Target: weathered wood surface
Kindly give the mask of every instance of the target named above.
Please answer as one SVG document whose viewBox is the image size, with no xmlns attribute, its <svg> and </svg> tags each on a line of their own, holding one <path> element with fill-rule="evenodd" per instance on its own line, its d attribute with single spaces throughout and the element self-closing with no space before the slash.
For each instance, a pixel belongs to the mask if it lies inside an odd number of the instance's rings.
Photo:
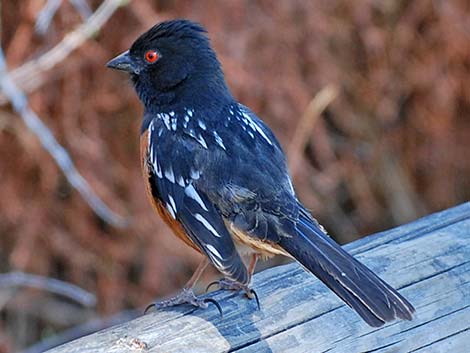
<svg viewBox="0 0 470 353">
<path fill-rule="evenodd" d="M 180 308 L 148 314 L 130 322 L 87 336 L 54 349 L 49 352 L 200 352 L 327 352 L 331 353 L 378 352 L 470 352 L 470 202 L 397 228 L 362 239 L 346 246 L 348 250 L 370 267 L 407 297 L 417 309 L 416 318 L 410 322 L 398 321 L 390 323 L 381 328 L 370 328 L 317 279 L 303 271 L 296 263 L 264 271 L 254 277 L 254 286 L 260 298 L 261 310 L 257 312 L 255 303 L 233 293 L 217 292 L 212 296 L 222 305 L 225 315 L 222 320 L 214 307 L 190 313 L 190 308 Z"/>
</svg>

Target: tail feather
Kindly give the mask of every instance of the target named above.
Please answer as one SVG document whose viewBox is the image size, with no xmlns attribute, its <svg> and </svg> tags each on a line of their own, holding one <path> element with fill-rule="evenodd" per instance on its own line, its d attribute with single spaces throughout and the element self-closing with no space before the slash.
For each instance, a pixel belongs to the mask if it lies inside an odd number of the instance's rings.
<svg viewBox="0 0 470 353">
<path fill-rule="evenodd" d="M 293 237 L 286 237 L 282 239 L 280 244 L 284 249 L 332 290 L 346 303 L 351 307 L 370 325 L 376 327 L 381 326 L 386 322 L 399 318 L 407 320 L 412 320 L 412 314 L 415 310 L 411 304 L 394 289 L 376 275 L 369 269 L 350 255 L 331 239 L 325 233 L 317 223 L 302 211 L 297 226 L 298 235 Z"/>
</svg>

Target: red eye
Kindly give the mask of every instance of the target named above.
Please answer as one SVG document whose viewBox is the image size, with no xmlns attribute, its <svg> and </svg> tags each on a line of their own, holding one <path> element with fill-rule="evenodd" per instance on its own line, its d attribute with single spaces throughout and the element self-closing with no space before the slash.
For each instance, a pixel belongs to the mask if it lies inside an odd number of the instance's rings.
<svg viewBox="0 0 470 353">
<path fill-rule="evenodd" d="M 145 60 L 149 63 L 153 63 L 157 61 L 159 57 L 158 53 L 154 50 L 150 50 L 145 53 Z"/>
</svg>

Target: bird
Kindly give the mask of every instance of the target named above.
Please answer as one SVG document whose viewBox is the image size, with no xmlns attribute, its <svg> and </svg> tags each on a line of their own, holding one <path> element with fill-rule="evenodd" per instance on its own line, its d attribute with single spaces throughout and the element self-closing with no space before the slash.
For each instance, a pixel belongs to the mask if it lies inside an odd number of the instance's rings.
<svg viewBox="0 0 470 353">
<path fill-rule="evenodd" d="M 287 167 L 286 158 L 281 146 L 271 129 L 251 110 L 236 100 L 227 85 L 221 65 L 210 42 L 207 31 L 201 24 L 185 19 L 176 19 L 158 23 L 136 39 L 129 49 L 108 62 L 107 67 L 127 72 L 144 109 L 140 135 L 141 166 L 148 196 L 154 208 L 178 238 L 204 256 L 190 280 L 176 296 L 151 304 L 157 308 L 165 308 L 188 303 L 196 308 L 207 308 L 211 302 L 220 307 L 214 300 L 194 295 L 194 285 L 210 263 L 224 276 L 217 283 L 221 289 L 240 291 L 250 298 L 258 297 L 250 285 L 257 261 L 277 255 L 289 256 L 318 278 L 349 306 L 370 326 L 377 327 L 396 319 L 411 320 L 415 310 L 410 302 L 368 268 L 353 257 L 332 239 L 297 197 Z"/>
</svg>

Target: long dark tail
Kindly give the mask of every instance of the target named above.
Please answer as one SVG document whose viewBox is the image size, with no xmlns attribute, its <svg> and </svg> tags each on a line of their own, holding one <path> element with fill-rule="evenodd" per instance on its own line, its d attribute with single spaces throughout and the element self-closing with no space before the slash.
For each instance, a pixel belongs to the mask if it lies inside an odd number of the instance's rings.
<svg viewBox="0 0 470 353">
<path fill-rule="evenodd" d="M 369 269 L 351 256 L 323 232 L 321 228 L 303 208 L 297 226 L 298 236 L 283 238 L 280 244 L 284 249 L 332 290 L 346 303 L 351 307 L 370 325 L 374 327 L 382 326 L 386 322 L 399 318 L 410 321 L 415 310 L 411 304 L 395 290 L 376 275 Z"/>
</svg>

